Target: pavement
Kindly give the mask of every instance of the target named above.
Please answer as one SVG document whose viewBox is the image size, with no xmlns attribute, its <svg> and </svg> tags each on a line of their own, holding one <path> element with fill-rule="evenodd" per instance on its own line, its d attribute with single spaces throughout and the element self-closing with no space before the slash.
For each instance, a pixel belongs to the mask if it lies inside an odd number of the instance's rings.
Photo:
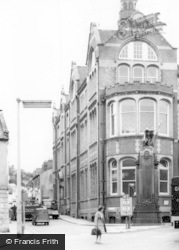
<svg viewBox="0 0 179 250">
<path fill-rule="evenodd" d="M 163 227 L 171 226 L 171 224 L 170 223 L 155 225 L 133 225 L 131 224 L 129 229 L 126 228 L 126 224 L 120 224 L 114 223 L 116 224 L 106 224 L 107 232 L 109 234 L 114 234 L 123 233 L 132 232 L 155 229 Z M 87 226 L 93 228 L 94 226 L 94 222 L 89 221 L 82 219 L 78 219 L 65 215 L 60 215 L 60 217 L 59 219 L 68 223 L 74 224 L 82 226 Z M 8 234 L 16 234 L 17 232 L 17 223 L 16 221 L 12 221 L 9 223 L 9 227 L 10 231 Z M 36 234 L 36 231 L 33 231 L 33 229 L 28 227 L 25 227 L 24 234 Z"/>
<path fill-rule="evenodd" d="M 107 232 L 108 234 L 123 233 L 138 231 L 148 230 L 153 229 L 151 230 L 163 227 L 171 226 L 171 224 L 170 223 L 166 223 L 154 225 L 130 225 L 130 228 L 126 228 L 126 224 L 119 223 L 121 224 L 116 223 L 112 224 L 113 223 L 108 224 L 108 223 L 106 224 Z M 94 222 L 89 221 L 82 219 L 78 219 L 65 215 L 60 215 L 60 219 L 67 222 L 74 224 L 85 226 L 89 226 L 93 227 L 94 226 Z"/>
</svg>

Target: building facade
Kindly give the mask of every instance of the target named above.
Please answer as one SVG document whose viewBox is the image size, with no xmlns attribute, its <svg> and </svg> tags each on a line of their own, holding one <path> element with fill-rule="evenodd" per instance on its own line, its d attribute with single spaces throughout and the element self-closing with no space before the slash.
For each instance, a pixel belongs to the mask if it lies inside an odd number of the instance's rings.
<svg viewBox="0 0 179 250">
<path fill-rule="evenodd" d="M 54 131 L 54 146 L 53 144 L 55 183 L 54 181 L 55 197 L 60 207 L 61 212 L 79 218 L 92 220 L 99 204 L 105 204 L 107 221 L 121 222 L 123 218 L 121 216 L 120 199 L 123 195 L 128 193 L 129 185 L 134 185 L 133 207 L 135 207 L 136 199 L 138 195 L 135 188 L 137 179 L 136 174 L 136 166 L 141 148 L 144 131 L 148 128 L 157 134 L 154 144 L 154 151 L 157 158 L 157 169 L 154 174 L 158 184 L 158 205 L 161 219 L 170 214 L 171 198 L 170 181 L 172 177 L 179 174 L 178 159 L 178 95 L 177 72 L 177 50 L 170 45 L 158 30 L 158 14 L 146 16 L 136 10 L 137 0 L 121 0 L 121 9 L 119 15 L 118 28 L 114 30 L 100 30 L 95 23 L 91 23 L 87 53 L 86 66 L 82 67 L 73 62 L 71 68 L 69 95 L 62 94 L 60 107 L 54 115 L 53 119 Z"/>
</svg>

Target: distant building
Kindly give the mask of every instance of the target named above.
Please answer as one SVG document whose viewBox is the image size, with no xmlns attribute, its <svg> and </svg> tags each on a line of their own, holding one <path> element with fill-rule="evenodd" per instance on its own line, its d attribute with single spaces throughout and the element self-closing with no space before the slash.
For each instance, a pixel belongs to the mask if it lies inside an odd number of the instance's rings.
<svg viewBox="0 0 179 250">
<path fill-rule="evenodd" d="M 44 162 L 42 166 L 42 170 L 40 174 L 40 187 L 41 201 L 43 201 L 43 199 L 48 199 L 53 200 L 53 173 L 52 164 L 52 160 L 51 160 Z"/>
<path fill-rule="evenodd" d="M 156 156 L 155 171 L 155 179 L 157 194 L 157 203 L 160 219 L 170 215 L 171 203 L 171 192 L 170 181 L 172 176 L 179 175 L 178 158 L 179 154 L 178 145 L 178 107 L 177 58 L 177 52 L 157 30 L 158 14 L 153 14 L 146 17 L 136 10 L 137 0 L 121 0 L 121 8 L 117 30 L 100 30 L 95 23 L 91 23 L 87 53 L 86 66 L 82 67 L 73 62 L 71 68 L 69 95 L 62 94 L 61 104 L 53 118 L 54 132 L 53 157 L 54 163 L 53 170 L 57 177 L 55 185 L 56 198 L 62 213 L 77 217 L 93 220 L 99 204 L 105 204 L 107 221 L 122 221 L 120 202 L 120 198 L 129 193 L 129 185 L 133 184 L 134 190 L 133 205 L 135 209 L 136 201 L 141 193 L 136 193 L 137 180 L 141 183 L 142 179 L 138 180 L 137 170 L 139 154 L 141 149 L 144 132 L 147 127 L 151 130 L 158 129 L 158 134 L 154 143 L 154 152 Z"/>
<path fill-rule="evenodd" d="M 8 196 L 9 191 L 8 188 L 8 166 L 7 162 L 8 148 L 9 134 L 7 128 L 2 111 L 0 111 L 0 177 L 1 175 L 0 182 L 0 232 L 1 232 L 5 233 L 9 231 L 9 215 Z"/>
</svg>

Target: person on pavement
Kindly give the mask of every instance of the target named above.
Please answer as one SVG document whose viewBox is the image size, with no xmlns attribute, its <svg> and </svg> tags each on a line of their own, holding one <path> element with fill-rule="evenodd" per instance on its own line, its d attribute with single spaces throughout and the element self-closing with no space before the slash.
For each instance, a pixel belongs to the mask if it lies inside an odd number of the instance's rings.
<svg viewBox="0 0 179 250">
<path fill-rule="evenodd" d="M 104 213 L 104 206 L 100 205 L 98 208 L 98 211 L 96 212 L 94 221 L 95 223 L 95 228 L 97 229 L 96 238 L 96 242 L 94 243 L 99 244 L 101 243 L 101 238 L 103 231 L 104 233 L 105 228 Z"/>
</svg>

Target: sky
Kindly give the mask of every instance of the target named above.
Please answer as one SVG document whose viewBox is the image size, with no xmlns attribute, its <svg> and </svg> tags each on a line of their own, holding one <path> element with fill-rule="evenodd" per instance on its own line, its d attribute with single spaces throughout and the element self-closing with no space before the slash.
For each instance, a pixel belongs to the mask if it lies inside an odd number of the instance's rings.
<svg viewBox="0 0 179 250">
<path fill-rule="evenodd" d="M 67 93 L 69 88 L 71 61 L 75 61 L 80 66 L 85 65 L 86 61 L 87 47 L 90 25 L 91 22 L 95 22 L 102 29 L 117 29 L 117 22 L 119 18 L 120 4 L 120 0 L 0 0 L 0 108 L 3 112 L 9 132 L 8 157 L 8 165 L 17 165 L 17 104 L 16 99 L 27 100 L 52 100 L 53 105 L 59 107 L 62 84 Z M 42 166 L 43 162 L 52 159 L 52 149 L 53 145 L 52 134 L 52 115 L 53 109 L 23 109 L 21 104 L 20 116 L 21 118 L 20 126 L 21 136 L 21 168 L 30 172 Z M 177 27 L 179 23 L 179 17 L 178 13 L 179 5 L 179 0 L 138 0 L 137 7 L 143 14 L 148 14 L 160 12 L 160 20 L 167 24 L 162 33 L 173 47 L 179 48 L 179 37 Z"/>
</svg>

